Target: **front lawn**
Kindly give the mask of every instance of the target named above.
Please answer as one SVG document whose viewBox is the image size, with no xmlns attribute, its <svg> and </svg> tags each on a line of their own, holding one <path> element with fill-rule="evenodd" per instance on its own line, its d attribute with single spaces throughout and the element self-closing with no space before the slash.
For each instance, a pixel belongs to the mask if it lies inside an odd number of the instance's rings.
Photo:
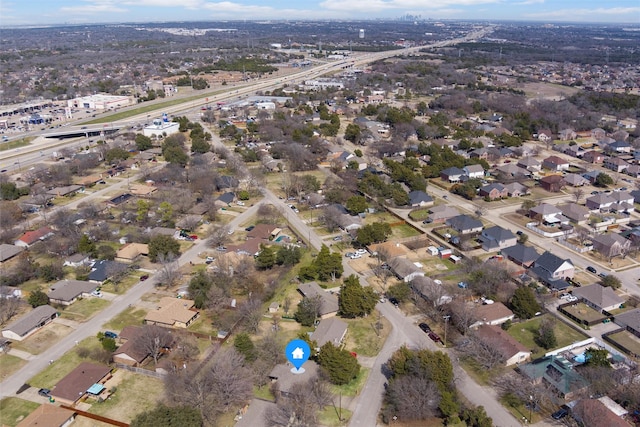
<svg viewBox="0 0 640 427">
<path fill-rule="evenodd" d="M 27 338 L 23 341 L 13 343 L 12 346 L 17 349 L 36 355 L 41 353 L 48 349 L 56 343 L 62 338 L 72 332 L 72 328 L 61 324 L 52 322 L 45 326 L 35 333 Z"/>
<path fill-rule="evenodd" d="M 337 427 L 347 425 L 353 413 L 344 407 L 329 405 L 319 412 L 319 423 L 324 426 L 331 427 Z"/>
<path fill-rule="evenodd" d="M 10 427 L 14 427 L 28 415 L 36 409 L 40 405 L 36 403 L 17 398 L 9 397 L 4 399 L 0 400 L 0 425 L 6 425 Z"/>
<path fill-rule="evenodd" d="M 348 328 L 346 342 L 346 348 L 362 356 L 373 357 L 377 355 L 391 330 L 390 322 L 384 317 L 379 318 L 376 311 L 366 318 L 350 319 L 341 319 L 348 323 Z M 379 331 L 379 337 L 376 331 L 376 324 L 379 320 L 381 324 Z"/>
<path fill-rule="evenodd" d="M 341 386 L 333 385 L 331 387 L 331 391 L 336 395 L 342 394 L 342 396 L 355 396 L 362 388 L 366 382 L 367 379 L 370 372 L 370 368 L 361 367 L 358 376 L 353 380 L 349 383 Z"/>
<path fill-rule="evenodd" d="M 139 309 L 134 307 L 128 307 L 104 325 L 105 329 L 117 331 L 121 331 L 125 326 L 139 326 L 143 324 L 144 317 L 146 316 L 147 311 L 143 309 Z"/>
<path fill-rule="evenodd" d="M 90 297 L 79 300 L 69 306 L 64 307 L 59 316 L 63 318 L 79 322 L 83 322 L 87 320 L 110 304 L 110 302 L 104 299 L 95 297 Z"/>
<path fill-rule="evenodd" d="M 9 376 L 18 370 L 28 362 L 20 358 L 7 354 L 3 353 L 0 357 L 0 382 L 5 380 Z"/>
</svg>

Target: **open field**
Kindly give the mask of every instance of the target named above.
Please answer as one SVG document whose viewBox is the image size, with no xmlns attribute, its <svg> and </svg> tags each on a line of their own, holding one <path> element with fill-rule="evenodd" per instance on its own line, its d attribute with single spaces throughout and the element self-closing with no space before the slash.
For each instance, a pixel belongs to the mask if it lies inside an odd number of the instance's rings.
<svg viewBox="0 0 640 427">
<path fill-rule="evenodd" d="M 610 339 L 632 352 L 636 355 L 640 355 L 640 339 L 627 331 L 622 331 L 608 336 Z"/>
<path fill-rule="evenodd" d="M 375 312 L 366 318 L 350 319 L 341 319 L 348 323 L 348 329 L 346 341 L 346 348 L 357 353 L 359 355 L 371 357 L 377 355 L 391 330 L 390 324 L 386 318 L 382 317 L 379 318 Z M 376 323 L 380 320 L 379 336 L 376 332 Z"/>
<path fill-rule="evenodd" d="M 35 139 L 35 137 L 26 137 L 6 142 L 0 143 L 0 151 L 7 151 L 12 149 L 24 147 L 30 145 L 31 141 Z"/>
<path fill-rule="evenodd" d="M 63 337 L 72 332 L 72 328 L 58 323 L 50 323 L 23 341 L 12 344 L 14 348 L 36 355 L 41 353 L 56 343 Z"/>
<path fill-rule="evenodd" d="M 370 369 L 361 367 L 360 371 L 357 377 L 349 383 L 341 386 L 331 385 L 331 391 L 336 395 L 341 393 L 343 397 L 344 396 L 355 396 L 362 388 L 366 382 L 370 372 Z"/>
<path fill-rule="evenodd" d="M 18 370 L 28 362 L 17 357 L 4 353 L 0 355 L 0 382 Z"/>
<path fill-rule="evenodd" d="M 519 342 L 532 351 L 532 358 L 538 357 L 548 351 L 537 345 L 535 341 L 536 334 L 543 319 L 552 318 L 548 314 L 520 323 L 515 323 L 509 328 L 508 333 Z M 587 336 L 561 321 L 556 321 L 554 328 L 555 335 L 557 340 L 557 348 L 563 347 L 575 342 L 585 339 Z"/>
<path fill-rule="evenodd" d="M 121 331 L 125 326 L 134 325 L 142 325 L 143 320 L 147 312 L 146 310 L 140 309 L 133 307 L 129 307 L 113 318 L 108 322 L 104 325 L 106 329 L 117 331 Z"/>
<path fill-rule="evenodd" d="M 77 301 L 71 305 L 66 307 L 61 312 L 59 317 L 80 322 L 84 322 L 103 309 L 111 303 L 105 299 L 92 297 L 90 298 L 85 298 Z"/>
</svg>

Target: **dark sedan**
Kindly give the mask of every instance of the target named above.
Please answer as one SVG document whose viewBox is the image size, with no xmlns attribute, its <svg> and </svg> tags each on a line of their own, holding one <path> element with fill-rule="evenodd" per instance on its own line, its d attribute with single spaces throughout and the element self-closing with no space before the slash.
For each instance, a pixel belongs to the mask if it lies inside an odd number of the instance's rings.
<svg viewBox="0 0 640 427">
<path fill-rule="evenodd" d="M 423 332 L 427 333 L 431 331 L 431 329 L 428 324 L 424 323 L 420 323 L 418 326 Z"/>
</svg>

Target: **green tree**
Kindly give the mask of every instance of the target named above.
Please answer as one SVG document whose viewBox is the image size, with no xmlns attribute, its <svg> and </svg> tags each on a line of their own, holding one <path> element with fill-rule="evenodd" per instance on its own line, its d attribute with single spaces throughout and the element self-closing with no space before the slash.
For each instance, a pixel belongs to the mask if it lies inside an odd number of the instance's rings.
<svg viewBox="0 0 640 427">
<path fill-rule="evenodd" d="M 331 342 L 327 342 L 320 349 L 318 356 L 318 362 L 324 371 L 328 374 L 330 382 L 337 385 L 342 385 L 347 384 L 357 377 L 360 371 L 360 366 L 356 358 L 351 355 L 349 351 L 334 346 Z"/>
<path fill-rule="evenodd" d="M 531 288 L 522 286 L 516 289 L 511 300 L 511 308 L 518 317 L 522 319 L 529 319 L 535 316 L 541 309 L 541 308 L 536 299 L 533 291 Z"/>
<path fill-rule="evenodd" d="M 114 352 L 117 348 L 116 342 L 114 338 L 106 337 L 104 337 L 101 341 L 102 348 L 109 352 Z"/>
<path fill-rule="evenodd" d="M 318 279 L 322 281 L 326 281 L 330 279 L 334 280 L 342 275 L 343 271 L 342 259 L 341 254 L 336 252 L 332 253 L 326 245 L 322 245 L 321 250 L 315 258 L 313 262 L 313 266 L 316 272 Z"/>
<path fill-rule="evenodd" d="M 142 134 L 137 134 L 135 138 L 135 140 L 136 146 L 139 151 L 144 151 L 152 148 L 153 144 L 151 138 L 148 137 Z"/>
<path fill-rule="evenodd" d="M 255 261 L 256 268 L 264 270 L 272 268 L 275 264 L 276 260 L 276 253 L 274 249 L 269 246 L 266 246 L 262 244 L 260 246 L 260 253 L 256 256 Z"/>
<path fill-rule="evenodd" d="M 159 207 L 158 208 L 158 212 L 160 216 L 161 221 L 165 224 L 172 224 L 173 222 L 173 207 L 170 203 L 165 201 L 165 202 L 160 203 Z"/>
<path fill-rule="evenodd" d="M 300 248 L 296 246 L 280 246 L 276 253 L 276 263 L 279 265 L 292 266 L 300 262 L 302 256 L 302 252 Z"/>
<path fill-rule="evenodd" d="M 244 356 L 246 361 L 251 362 L 257 359 L 257 351 L 255 346 L 250 337 L 247 333 L 243 332 L 237 335 L 234 340 L 234 346 L 237 351 Z"/>
<path fill-rule="evenodd" d="M 194 300 L 194 305 L 200 309 L 204 308 L 208 299 L 207 295 L 213 284 L 211 278 L 204 270 L 200 270 L 198 273 L 193 276 L 189 282 L 188 289 L 190 298 Z"/>
<path fill-rule="evenodd" d="M 619 289 L 622 285 L 620 279 L 616 276 L 609 274 L 601 278 L 600 283 L 601 285 L 606 287 L 610 287 L 614 289 Z"/>
<path fill-rule="evenodd" d="M 208 142 L 204 140 L 205 139 L 201 137 L 197 137 L 192 139 L 191 151 L 195 153 L 205 153 L 210 151 L 211 149 L 211 144 Z"/>
<path fill-rule="evenodd" d="M 304 297 L 298 305 L 297 310 L 294 316 L 295 320 L 303 326 L 313 326 L 318 317 L 319 317 L 322 306 L 322 300 L 320 296 L 316 296 L 314 297 Z"/>
<path fill-rule="evenodd" d="M 172 146 L 163 151 L 163 154 L 167 162 L 184 166 L 188 163 L 189 157 L 185 151 L 181 148 Z"/>
<path fill-rule="evenodd" d="M 34 308 L 40 306 L 49 304 L 49 299 L 48 295 L 44 292 L 40 290 L 35 290 L 30 293 L 28 300 L 28 303 Z"/>
<path fill-rule="evenodd" d="M 129 152 L 119 147 L 115 147 L 108 150 L 105 154 L 105 162 L 109 164 L 113 164 L 117 160 L 126 160 L 129 156 Z"/>
<path fill-rule="evenodd" d="M 377 298 L 371 287 L 362 287 L 358 277 L 354 275 L 350 275 L 345 279 L 339 295 L 339 309 L 342 316 L 351 318 L 362 317 L 371 313 L 375 307 L 377 302 Z"/>
<path fill-rule="evenodd" d="M 20 196 L 20 192 L 15 183 L 11 182 L 4 182 L 0 184 L 0 198 L 3 200 L 17 200 Z"/>
<path fill-rule="evenodd" d="M 155 427 L 159 426 L 170 427 L 203 427 L 203 422 L 202 416 L 199 410 L 188 406 L 174 407 L 170 407 L 163 405 L 159 405 L 154 409 L 138 414 L 130 423 L 130 427 Z"/>
<path fill-rule="evenodd" d="M 82 234 L 79 240 L 78 245 L 78 252 L 83 254 L 87 254 L 93 257 L 95 257 L 97 253 L 96 247 L 96 243 L 86 234 Z"/>
<path fill-rule="evenodd" d="M 600 187 L 606 187 L 613 184 L 614 182 L 613 178 L 609 175 L 603 172 L 598 174 L 595 180 L 594 185 Z"/>
<path fill-rule="evenodd" d="M 368 207 L 368 204 L 364 196 L 353 196 L 346 200 L 345 208 L 353 215 L 362 213 L 366 211 Z"/>
<path fill-rule="evenodd" d="M 180 245 L 178 241 L 174 239 L 170 236 L 164 235 L 156 235 L 151 238 L 149 242 L 148 247 L 149 252 L 148 256 L 151 262 L 156 262 L 161 254 L 166 257 L 170 254 L 176 256 L 180 255 Z"/>
<path fill-rule="evenodd" d="M 137 206 L 136 219 L 139 222 L 144 222 L 147 218 L 151 205 L 149 201 L 143 199 L 139 199 L 137 202 Z"/>
<path fill-rule="evenodd" d="M 485 410 L 483 406 L 478 406 L 471 409 L 466 409 L 462 412 L 461 417 L 462 421 L 464 421 L 468 427 L 492 427 L 493 423 L 492 419 L 487 415 Z"/>
<path fill-rule="evenodd" d="M 609 352 L 605 349 L 600 349 L 590 348 L 585 351 L 585 365 L 588 366 L 601 367 L 610 368 L 611 365 L 608 359 Z"/>
<path fill-rule="evenodd" d="M 351 123 L 349 124 L 348 124 L 345 130 L 345 139 L 353 143 L 358 143 L 360 139 L 362 132 L 361 128 L 356 124 L 352 123 Z"/>
<path fill-rule="evenodd" d="M 367 246 L 373 243 L 378 243 L 386 241 L 386 240 L 391 233 L 391 228 L 389 224 L 381 222 L 377 222 L 375 223 L 366 225 L 358 229 L 357 232 L 356 240 L 359 244 L 363 246 Z"/>
<path fill-rule="evenodd" d="M 394 298 L 400 302 L 404 302 L 404 301 L 408 300 L 411 294 L 411 290 L 409 284 L 403 281 L 390 286 L 385 294 L 390 298 Z"/>
<path fill-rule="evenodd" d="M 549 349 L 553 348 L 557 346 L 557 340 L 554 329 L 555 323 L 553 320 L 547 319 L 543 319 L 539 327 L 537 335 L 535 338 L 536 343 L 545 349 Z"/>
<path fill-rule="evenodd" d="M 112 260 L 114 259 L 116 255 L 116 251 L 112 246 L 104 244 L 99 246 L 96 251 L 97 253 L 98 258 L 102 260 Z"/>
<path fill-rule="evenodd" d="M 238 199 L 245 201 L 250 199 L 250 194 L 249 192 L 245 190 L 242 190 L 238 192 Z"/>
</svg>

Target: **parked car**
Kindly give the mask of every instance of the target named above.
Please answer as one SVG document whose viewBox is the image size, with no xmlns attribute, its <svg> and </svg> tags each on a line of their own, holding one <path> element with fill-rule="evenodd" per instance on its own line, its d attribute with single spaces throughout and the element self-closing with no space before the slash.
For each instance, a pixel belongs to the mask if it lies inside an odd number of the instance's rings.
<svg viewBox="0 0 640 427">
<path fill-rule="evenodd" d="M 597 272 L 597 271 L 593 266 L 590 266 L 586 267 L 586 270 L 594 274 L 598 273 Z"/>
<path fill-rule="evenodd" d="M 390 298 L 389 299 L 389 303 L 390 301 L 393 305 L 397 306 L 399 305 L 399 301 L 396 298 L 392 297 Z"/>
<path fill-rule="evenodd" d="M 604 272 L 602 272 L 597 275 L 602 278 L 606 278 L 608 275 L 608 273 Z"/>
<path fill-rule="evenodd" d="M 433 222 L 433 219 L 429 218 L 428 218 L 424 220 L 423 223 L 424 224 L 428 224 Z"/>
<path fill-rule="evenodd" d="M 339 235 L 340 236 L 336 236 L 331 240 L 336 241 L 342 241 L 343 239 L 343 237 Z"/>
<path fill-rule="evenodd" d="M 519 236 L 524 234 L 523 231 L 519 230 L 515 233 Z"/>
<path fill-rule="evenodd" d="M 356 254 L 358 254 L 363 255 L 367 253 L 367 251 L 368 250 L 364 249 L 361 248 L 356 250 Z"/>
<path fill-rule="evenodd" d="M 435 333 L 431 331 L 432 332 L 428 332 L 428 335 L 429 337 L 432 341 L 442 343 L 442 341 L 440 337 Z"/>
<path fill-rule="evenodd" d="M 562 407 L 557 411 L 555 412 L 551 415 L 553 419 L 558 420 L 559 420 L 565 417 L 569 414 L 568 410 L 564 407 Z"/>
<path fill-rule="evenodd" d="M 115 339 L 119 336 L 114 332 L 110 331 L 105 331 L 104 334 L 105 337 Z"/>
<path fill-rule="evenodd" d="M 38 394 L 41 396 L 46 397 L 50 397 L 50 389 L 45 388 L 41 388 L 38 390 Z"/>
<path fill-rule="evenodd" d="M 100 291 L 96 290 L 92 292 L 91 291 L 91 295 L 95 297 L 101 298 L 103 295 Z"/>
<path fill-rule="evenodd" d="M 345 255 L 345 257 L 351 258 L 351 257 L 356 254 L 353 252 L 347 252 Z"/>
<path fill-rule="evenodd" d="M 427 324 L 423 322 L 418 325 L 420 329 L 426 333 L 430 332 L 431 330 L 431 329 L 428 324 Z"/>
<path fill-rule="evenodd" d="M 349 258 L 353 260 L 354 259 L 358 259 L 362 258 L 362 255 L 358 253 L 353 253 Z"/>
<path fill-rule="evenodd" d="M 245 231 L 249 232 L 253 230 L 255 227 L 255 225 L 251 225 L 247 227 L 246 226 Z"/>
<path fill-rule="evenodd" d="M 140 277 L 140 281 L 144 281 L 148 279 L 149 277 L 148 275 L 144 275 Z"/>
</svg>

